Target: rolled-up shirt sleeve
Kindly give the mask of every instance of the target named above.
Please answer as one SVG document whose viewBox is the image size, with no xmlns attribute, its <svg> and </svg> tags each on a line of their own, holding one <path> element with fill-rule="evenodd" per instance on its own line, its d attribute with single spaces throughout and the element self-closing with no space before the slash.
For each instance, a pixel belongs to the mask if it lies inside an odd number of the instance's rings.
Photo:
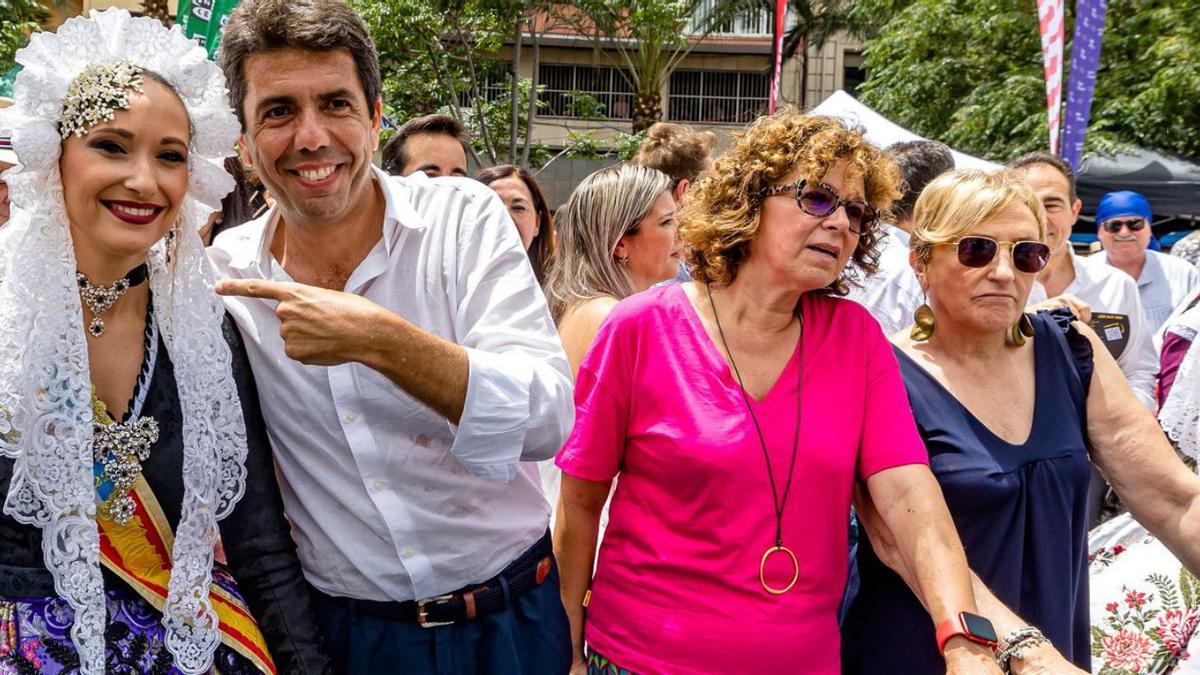
<svg viewBox="0 0 1200 675">
<path fill-rule="evenodd" d="M 455 319 L 458 342 L 468 351 L 469 377 L 463 413 L 455 430 L 451 451 L 472 473 L 488 481 L 507 482 L 516 476 L 519 461 L 538 461 L 553 457 L 565 441 L 574 423 L 573 389 L 569 366 L 544 298 L 507 210 L 495 194 L 475 193 L 467 203 L 459 223 L 455 266 L 457 312 Z"/>
</svg>

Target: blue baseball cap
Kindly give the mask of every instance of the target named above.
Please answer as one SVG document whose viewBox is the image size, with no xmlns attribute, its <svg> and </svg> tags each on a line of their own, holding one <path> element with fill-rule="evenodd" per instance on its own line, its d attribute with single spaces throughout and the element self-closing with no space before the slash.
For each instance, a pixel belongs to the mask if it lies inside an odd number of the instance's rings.
<svg viewBox="0 0 1200 675">
<path fill-rule="evenodd" d="M 1118 191 L 1108 193 L 1101 199 L 1096 214 L 1096 224 L 1098 228 L 1106 221 L 1118 217 L 1137 217 L 1144 218 L 1149 225 L 1153 219 L 1149 202 L 1142 194 L 1131 191 Z"/>
</svg>

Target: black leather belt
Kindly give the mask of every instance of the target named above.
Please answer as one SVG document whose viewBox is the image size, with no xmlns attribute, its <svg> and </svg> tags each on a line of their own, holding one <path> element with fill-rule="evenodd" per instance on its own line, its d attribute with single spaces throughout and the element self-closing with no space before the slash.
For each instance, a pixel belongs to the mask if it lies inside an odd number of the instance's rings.
<svg viewBox="0 0 1200 675">
<path fill-rule="evenodd" d="M 469 621 L 505 608 L 505 585 L 510 599 L 531 591 L 546 580 L 554 564 L 550 536 L 548 531 L 540 540 L 492 579 L 482 584 L 469 586 L 453 593 L 417 601 L 374 601 L 330 596 L 326 597 L 356 613 L 395 621 L 414 622 L 426 628 Z"/>
</svg>

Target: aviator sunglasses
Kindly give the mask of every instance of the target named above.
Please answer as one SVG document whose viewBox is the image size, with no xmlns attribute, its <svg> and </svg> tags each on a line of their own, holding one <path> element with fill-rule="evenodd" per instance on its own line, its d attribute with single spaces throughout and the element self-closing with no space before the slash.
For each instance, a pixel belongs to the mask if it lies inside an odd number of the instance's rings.
<svg viewBox="0 0 1200 675">
<path fill-rule="evenodd" d="M 1131 219 L 1111 219 L 1104 222 L 1101 225 L 1106 232 L 1114 234 L 1118 233 L 1123 227 L 1127 227 L 1130 232 L 1136 232 L 1142 230 L 1146 225 L 1146 221 L 1142 218 L 1133 218 Z"/>
<path fill-rule="evenodd" d="M 937 245 L 951 245 L 957 247 L 957 258 L 962 265 L 974 268 L 986 267 L 993 261 L 1002 245 L 1010 246 L 1013 264 L 1018 271 L 1026 273 L 1038 273 L 1047 265 L 1050 253 L 1049 247 L 1044 243 L 1033 241 L 1001 242 L 984 236 L 966 236 L 955 242 L 946 242 Z"/>
<path fill-rule="evenodd" d="M 859 236 L 875 223 L 877 216 L 877 211 L 864 201 L 858 200 L 848 201 L 843 199 L 828 185 L 810 185 L 803 179 L 794 183 L 767 188 L 763 193 L 764 197 L 779 195 L 795 190 L 797 204 L 806 213 L 812 216 L 822 218 L 830 216 L 840 207 L 844 205 L 850 231 Z"/>
</svg>

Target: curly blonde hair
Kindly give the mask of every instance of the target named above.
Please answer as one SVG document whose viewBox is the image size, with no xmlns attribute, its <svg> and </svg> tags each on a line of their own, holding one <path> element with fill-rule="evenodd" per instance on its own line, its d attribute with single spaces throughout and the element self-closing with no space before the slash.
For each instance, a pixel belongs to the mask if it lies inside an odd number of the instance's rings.
<svg viewBox="0 0 1200 675">
<path fill-rule="evenodd" d="M 791 174 L 798 167 L 810 182 L 822 181 L 834 164 L 843 159 L 850 164 L 850 174 L 863 177 L 866 199 L 883 217 L 901 194 L 898 188 L 901 181 L 899 170 L 883 151 L 865 140 L 862 129 L 852 128 L 835 118 L 801 114 L 790 108 L 771 116 L 762 116 L 743 132 L 735 135 L 735 145 L 700 176 L 699 182 L 683 199 L 680 229 L 695 279 L 718 284 L 730 284 L 749 256 L 751 243 L 758 234 L 763 192 Z M 877 270 L 879 227 L 877 223 L 861 234 L 852 258 L 859 270 L 868 275 Z M 844 271 L 824 290 L 837 295 L 848 294 L 851 272 Z"/>
</svg>

